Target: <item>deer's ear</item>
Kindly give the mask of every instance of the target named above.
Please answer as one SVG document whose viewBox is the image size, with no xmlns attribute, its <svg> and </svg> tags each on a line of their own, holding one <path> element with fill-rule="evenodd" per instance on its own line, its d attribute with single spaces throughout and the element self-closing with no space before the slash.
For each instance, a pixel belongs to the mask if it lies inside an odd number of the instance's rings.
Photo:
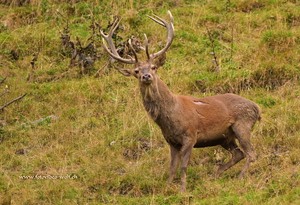
<svg viewBox="0 0 300 205">
<path fill-rule="evenodd" d="M 154 63 L 158 69 L 159 67 L 164 65 L 166 60 L 166 53 L 163 53 L 163 54 L 159 56 L 155 59 L 154 58 Z"/>
<path fill-rule="evenodd" d="M 126 77 L 133 75 L 132 71 L 128 69 L 117 69 L 119 72 L 125 76 L 128 76 Z"/>
</svg>

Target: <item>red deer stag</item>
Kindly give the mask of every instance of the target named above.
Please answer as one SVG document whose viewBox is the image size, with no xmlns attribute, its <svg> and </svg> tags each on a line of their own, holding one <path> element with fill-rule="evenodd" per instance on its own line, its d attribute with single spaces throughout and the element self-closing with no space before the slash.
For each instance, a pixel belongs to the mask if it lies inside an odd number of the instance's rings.
<svg viewBox="0 0 300 205">
<path fill-rule="evenodd" d="M 112 38 L 114 31 L 118 26 L 120 21 L 117 19 L 107 35 L 101 31 L 104 47 L 111 57 L 121 62 L 134 65 L 134 70 L 128 69 L 118 69 L 124 76 L 133 76 L 138 79 L 140 91 L 145 109 L 151 117 L 159 126 L 165 139 L 170 147 L 170 153 L 171 157 L 169 182 L 173 182 L 179 160 L 181 160 L 181 190 L 183 193 L 186 189 L 186 172 L 188 163 L 192 152 L 192 148 L 196 148 L 220 145 L 231 153 L 232 157 L 229 161 L 218 168 L 216 175 L 218 176 L 244 158 L 246 158 L 246 162 L 240 174 L 242 177 L 249 167 L 250 163 L 255 160 L 255 153 L 250 142 L 250 138 L 251 130 L 256 121 L 260 119 L 260 108 L 253 102 L 234 94 L 224 94 L 201 98 L 173 94 L 162 80 L 156 74 L 158 67 L 162 65 L 166 52 L 171 45 L 174 35 L 173 16 L 169 10 L 170 23 L 163 19 L 157 16 L 148 16 L 154 21 L 167 29 L 167 42 L 163 49 L 153 54 L 149 54 L 147 35 L 145 35 L 145 49 L 148 60 L 144 62 L 140 62 L 133 48 L 134 57 L 122 58 L 117 52 L 114 44 Z"/>
</svg>

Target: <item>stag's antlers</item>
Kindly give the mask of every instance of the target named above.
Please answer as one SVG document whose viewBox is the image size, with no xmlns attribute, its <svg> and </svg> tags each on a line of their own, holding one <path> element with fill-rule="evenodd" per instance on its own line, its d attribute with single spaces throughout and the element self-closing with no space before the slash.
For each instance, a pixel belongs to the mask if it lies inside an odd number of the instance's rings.
<svg viewBox="0 0 300 205">
<path fill-rule="evenodd" d="M 100 31 L 102 37 L 104 47 L 111 57 L 115 59 L 124 63 L 131 64 L 137 64 L 138 62 L 137 54 L 136 53 L 132 46 L 131 40 L 129 40 L 129 44 L 131 49 L 132 50 L 134 55 L 134 60 L 133 58 L 127 59 L 120 56 L 117 51 L 112 39 L 113 34 L 119 25 L 120 21 L 120 19 L 116 19 L 113 24 L 107 35 L 101 30 Z M 146 34 L 144 34 L 145 38 L 145 47 L 146 53 L 148 60 L 154 59 L 161 55 L 165 53 L 171 45 L 174 37 L 174 25 L 173 27 L 174 20 L 172 15 L 170 11 L 168 11 L 168 12 L 170 19 L 170 23 L 169 23 L 165 20 L 155 15 L 151 16 L 147 16 L 150 18 L 154 21 L 167 29 L 167 41 L 165 47 L 161 50 L 153 54 L 149 54 L 149 45 L 148 40 Z"/>
<path fill-rule="evenodd" d="M 154 21 L 162 26 L 166 27 L 168 33 L 167 38 L 167 42 L 164 48 L 161 50 L 153 54 L 149 55 L 148 48 L 148 41 L 146 35 L 145 36 L 146 42 L 147 42 L 145 46 L 146 46 L 146 51 L 148 59 L 148 60 L 157 58 L 159 56 L 165 53 L 171 45 L 174 37 L 174 19 L 170 11 L 168 9 L 168 13 L 170 18 L 170 23 L 169 23 L 163 19 L 155 15 L 153 17 L 151 16 L 147 16 L 150 18 Z"/>
<path fill-rule="evenodd" d="M 113 41 L 112 37 L 114 32 L 118 27 L 121 19 L 116 18 L 116 19 L 110 29 L 108 34 L 106 36 L 102 30 L 100 30 L 100 32 L 102 36 L 103 44 L 105 49 L 109 54 L 111 57 L 115 59 L 124 63 L 131 64 L 136 64 L 138 61 L 137 56 L 134 50 L 133 50 L 135 57 L 135 59 L 127 59 L 123 58 L 119 55 L 113 42 Z M 109 48 L 107 47 L 106 43 L 108 44 Z M 131 45 L 131 40 L 130 43 L 129 41 L 130 45 Z"/>
</svg>

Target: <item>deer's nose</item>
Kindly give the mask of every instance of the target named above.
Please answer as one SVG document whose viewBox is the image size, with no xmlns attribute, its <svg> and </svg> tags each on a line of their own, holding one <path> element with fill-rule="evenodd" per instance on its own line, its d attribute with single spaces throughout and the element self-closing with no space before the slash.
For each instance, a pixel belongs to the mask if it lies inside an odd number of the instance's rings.
<svg viewBox="0 0 300 205">
<path fill-rule="evenodd" d="M 147 73 L 141 76 L 141 82 L 148 85 L 152 83 L 153 77 L 151 74 Z"/>
<path fill-rule="evenodd" d="M 147 81 L 151 79 L 152 75 L 151 77 L 151 74 L 145 74 L 141 77 L 143 78 L 141 79 Z"/>
</svg>

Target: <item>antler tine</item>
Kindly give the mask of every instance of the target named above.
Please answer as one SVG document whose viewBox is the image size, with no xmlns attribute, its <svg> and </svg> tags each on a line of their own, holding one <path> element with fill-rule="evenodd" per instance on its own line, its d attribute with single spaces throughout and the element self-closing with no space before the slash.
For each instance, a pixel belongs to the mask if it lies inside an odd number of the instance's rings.
<svg viewBox="0 0 300 205">
<path fill-rule="evenodd" d="M 145 40 L 145 48 L 148 61 L 150 60 L 149 49 L 149 42 L 146 34 L 144 34 Z"/>
<path fill-rule="evenodd" d="M 138 62 L 137 59 L 137 57 L 135 52 L 134 50 L 135 59 L 127 59 L 123 58 L 119 55 L 113 42 L 112 37 L 114 32 L 118 27 L 121 20 L 117 18 L 114 22 L 107 35 L 105 34 L 104 34 L 103 30 L 100 30 L 100 33 L 102 37 L 103 45 L 105 49 L 111 57 L 115 59 L 124 63 L 130 64 L 134 64 Z M 107 46 L 108 43 L 109 49 Z"/>
<path fill-rule="evenodd" d="M 166 27 L 165 23 L 166 25 L 166 21 L 165 21 L 159 17 L 155 15 L 151 16 L 147 15 L 148 17 L 157 23 L 165 27 Z"/>
<path fill-rule="evenodd" d="M 167 23 L 168 24 L 165 20 L 158 16 L 154 14 L 155 15 L 151 16 L 147 15 L 147 16 L 157 23 L 165 27 L 166 27 Z M 174 22 L 174 20 L 173 16 L 169 10 L 168 9 L 169 18 L 170 16 L 170 21 L 173 25 Z"/>
<path fill-rule="evenodd" d="M 155 58 L 165 53 L 171 45 L 174 37 L 174 27 L 173 22 L 174 24 L 174 19 L 170 11 L 168 10 L 169 17 L 170 19 L 170 23 L 169 23 L 163 19 L 155 15 L 154 15 L 155 17 L 148 16 L 150 18 L 157 23 L 163 26 L 167 29 L 168 34 L 167 35 L 167 42 L 164 48 L 161 50 L 155 53 L 150 55 L 150 58 Z"/>
<path fill-rule="evenodd" d="M 130 37 L 128 44 L 129 43 L 130 48 L 132 51 L 133 52 L 136 63 L 138 63 L 137 53 L 136 52 L 134 48 L 133 47 L 132 42 Z"/>
<path fill-rule="evenodd" d="M 111 27 L 107 35 L 106 36 L 102 30 L 100 30 L 100 32 L 103 38 L 107 42 L 109 47 L 110 47 L 111 51 L 114 55 L 118 55 L 117 51 L 116 50 L 115 46 L 112 40 L 112 37 L 114 32 L 119 25 L 121 19 L 117 18 L 116 18 Z M 106 48 L 108 47 L 104 44 Z"/>
<path fill-rule="evenodd" d="M 168 15 L 169 13 L 170 20 L 173 26 L 174 22 L 174 18 L 171 12 L 170 11 L 169 9 L 168 11 Z"/>
<path fill-rule="evenodd" d="M 112 36 L 115 31 L 118 27 L 121 21 L 121 18 L 116 17 L 116 19 L 113 24 L 109 32 L 109 35 Z"/>
</svg>

